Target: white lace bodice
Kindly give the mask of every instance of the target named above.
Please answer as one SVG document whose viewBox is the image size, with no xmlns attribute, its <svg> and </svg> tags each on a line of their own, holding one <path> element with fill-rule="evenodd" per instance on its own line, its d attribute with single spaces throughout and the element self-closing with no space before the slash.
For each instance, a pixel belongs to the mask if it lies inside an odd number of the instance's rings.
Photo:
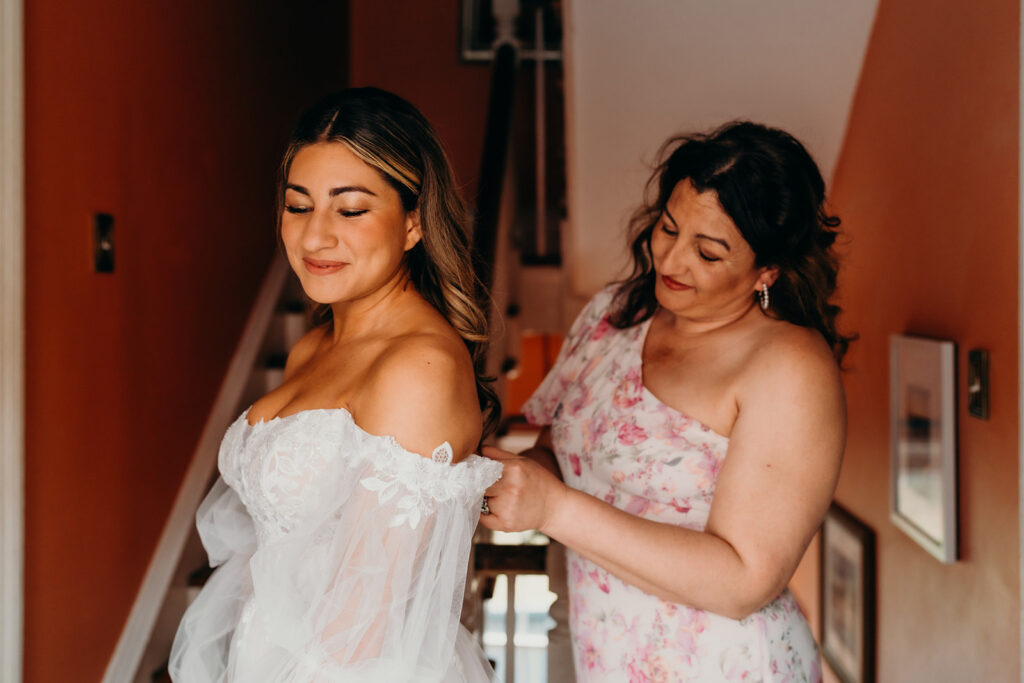
<svg viewBox="0 0 1024 683">
<path fill-rule="evenodd" d="M 358 482 L 366 489 L 378 492 L 382 503 L 396 496 L 399 511 L 391 522 L 417 525 L 420 517 L 440 502 L 452 502 L 466 506 L 479 501 L 483 490 L 500 475 L 500 464 L 474 455 L 455 467 L 451 467 L 452 451 L 447 441 L 439 445 L 429 460 L 406 450 L 392 437 L 369 434 L 356 425 L 350 413 L 342 408 L 306 411 L 249 425 L 247 411 L 238 418 L 225 434 L 218 460 L 219 468 L 226 483 L 237 492 L 253 519 L 257 538 L 263 540 L 288 532 L 298 520 L 324 508 L 325 500 L 336 496 L 331 469 L 347 473 L 358 469 L 362 474 Z"/>
<path fill-rule="evenodd" d="M 346 410 L 310 410 L 250 425 L 247 410 L 227 431 L 218 457 L 221 476 L 199 509 L 196 521 L 212 566 L 220 565 L 184 618 L 172 651 L 171 672 L 175 681 L 267 681 L 291 683 L 321 681 L 489 681 L 479 650 L 457 626 L 470 544 L 484 490 L 500 476 L 501 464 L 475 455 L 453 465 L 450 445 L 442 443 L 429 460 L 404 449 L 392 438 L 372 435 L 359 428 Z"/>
</svg>

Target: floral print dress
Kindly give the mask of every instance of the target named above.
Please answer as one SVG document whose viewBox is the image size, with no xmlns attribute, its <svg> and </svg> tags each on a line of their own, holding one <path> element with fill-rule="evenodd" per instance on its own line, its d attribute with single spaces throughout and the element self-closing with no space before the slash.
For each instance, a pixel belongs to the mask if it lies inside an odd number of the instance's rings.
<svg viewBox="0 0 1024 683">
<path fill-rule="evenodd" d="M 603 289 L 590 301 L 573 325 L 552 370 L 524 407 L 525 416 L 536 425 L 551 425 L 556 455 L 566 484 L 639 517 L 701 531 L 706 525 L 719 473 L 730 441 L 699 422 L 665 405 L 644 387 L 642 377 L 642 348 L 651 319 L 621 331 L 610 324 L 607 313 L 616 288 Z M 567 555 L 570 602 L 570 624 L 578 683 L 717 681 L 772 682 L 821 681 L 821 668 L 814 637 L 788 589 L 758 613 L 738 620 L 662 600 L 616 578 L 596 564 L 569 550 Z"/>
</svg>

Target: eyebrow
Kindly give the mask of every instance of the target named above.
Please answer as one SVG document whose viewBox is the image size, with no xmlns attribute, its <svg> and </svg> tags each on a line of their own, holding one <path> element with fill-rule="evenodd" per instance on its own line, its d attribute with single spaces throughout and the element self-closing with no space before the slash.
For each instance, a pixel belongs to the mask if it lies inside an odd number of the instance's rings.
<svg viewBox="0 0 1024 683">
<path fill-rule="evenodd" d="M 358 192 L 367 194 L 371 196 L 377 196 L 374 192 L 364 186 L 354 185 L 331 188 L 328 194 L 332 198 L 348 192 Z M 285 188 L 298 192 L 307 196 L 311 196 L 310 191 L 306 188 L 296 184 L 288 183 Z"/>
<path fill-rule="evenodd" d="M 700 239 L 706 239 L 717 243 L 723 246 L 727 251 L 731 251 L 730 245 L 724 240 L 703 233 L 699 233 L 694 236 Z M 679 227 L 677 222 L 667 207 L 662 210 L 677 228 Z"/>
<path fill-rule="evenodd" d="M 712 241 L 717 243 L 723 246 L 727 251 L 731 251 L 730 245 L 725 241 L 721 239 L 710 236 L 702 233 L 697 233 L 695 237 Z"/>
</svg>

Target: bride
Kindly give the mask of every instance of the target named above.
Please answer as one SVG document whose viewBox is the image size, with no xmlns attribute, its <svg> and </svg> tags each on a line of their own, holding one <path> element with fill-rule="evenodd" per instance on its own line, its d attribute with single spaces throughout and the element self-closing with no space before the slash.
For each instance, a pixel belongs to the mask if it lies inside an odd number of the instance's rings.
<svg viewBox="0 0 1024 683">
<path fill-rule="evenodd" d="M 458 623 L 470 546 L 485 489 L 500 477 L 500 465 L 471 453 L 497 421 L 497 399 L 478 373 L 486 349 L 485 320 L 475 301 L 475 280 L 470 263 L 465 208 L 456 191 L 452 171 L 437 136 L 420 112 L 401 98 L 377 89 L 362 87 L 328 97 L 301 115 L 283 159 L 279 195 L 279 238 L 307 295 L 318 304 L 318 325 L 298 342 L 288 357 L 284 383 L 247 409 L 226 432 L 219 454 L 221 476 L 197 512 L 198 528 L 215 572 L 182 620 L 171 652 L 171 676 L 180 683 L 210 682 L 489 681 L 491 671 L 477 645 Z"/>
</svg>

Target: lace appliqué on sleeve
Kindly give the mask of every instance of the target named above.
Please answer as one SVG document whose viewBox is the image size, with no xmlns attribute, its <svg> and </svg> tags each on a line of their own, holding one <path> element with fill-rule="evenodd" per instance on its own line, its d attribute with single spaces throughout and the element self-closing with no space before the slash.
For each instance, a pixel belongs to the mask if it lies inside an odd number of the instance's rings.
<svg viewBox="0 0 1024 683">
<path fill-rule="evenodd" d="M 429 460 L 403 450 L 394 443 L 392 452 L 375 463 L 373 475 L 359 480 L 363 488 L 378 493 L 378 501 L 382 507 L 389 507 L 395 511 L 388 527 L 408 526 L 412 529 L 416 529 L 424 515 L 429 515 L 437 504 L 454 502 L 469 506 L 489 486 L 500 477 L 501 464 L 478 456 L 471 456 L 456 466 L 452 466 L 453 452 L 449 443 L 445 442 L 435 449 Z"/>
<path fill-rule="evenodd" d="M 431 460 L 435 463 L 447 465 L 452 464 L 453 456 L 453 451 L 449 442 L 445 441 L 432 451 Z"/>
</svg>

